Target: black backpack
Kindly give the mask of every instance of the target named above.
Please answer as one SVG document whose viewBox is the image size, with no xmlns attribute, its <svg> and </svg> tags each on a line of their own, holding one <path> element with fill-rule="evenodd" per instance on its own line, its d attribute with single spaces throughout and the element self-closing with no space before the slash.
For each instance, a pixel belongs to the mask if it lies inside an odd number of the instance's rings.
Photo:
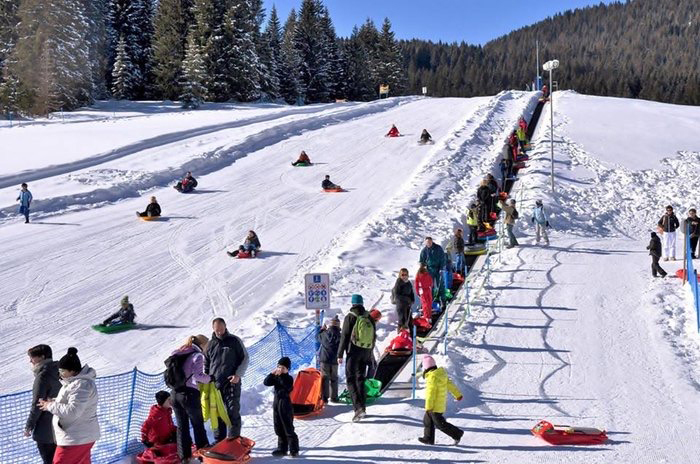
<svg viewBox="0 0 700 464">
<path fill-rule="evenodd" d="M 184 365 L 187 359 L 193 353 L 187 353 L 183 354 L 173 354 L 164 361 L 166 368 L 164 375 L 165 384 L 174 391 L 183 391 L 187 383 L 191 376 L 186 376 L 184 370 Z"/>
</svg>

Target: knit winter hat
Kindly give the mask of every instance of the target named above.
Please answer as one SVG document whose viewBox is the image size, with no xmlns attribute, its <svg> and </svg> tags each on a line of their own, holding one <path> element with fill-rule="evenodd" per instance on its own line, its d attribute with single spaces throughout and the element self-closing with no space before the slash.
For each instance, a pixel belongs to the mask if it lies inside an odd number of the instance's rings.
<svg viewBox="0 0 700 464">
<path fill-rule="evenodd" d="M 170 398 L 170 393 L 166 391 L 160 390 L 162 391 L 158 391 L 155 395 L 156 401 L 159 406 L 163 406 L 164 402 L 169 398 Z"/>
<path fill-rule="evenodd" d="M 436 367 L 436 363 L 433 357 L 429 355 L 424 355 L 423 359 L 422 360 L 422 366 L 424 371 L 425 371 L 431 368 Z"/>
<path fill-rule="evenodd" d="M 78 349 L 71 347 L 67 349 L 67 354 L 62 357 L 59 361 L 58 366 L 59 369 L 65 369 L 69 371 L 76 372 L 81 371 L 82 365 L 78 356 L 77 355 Z"/>
<path fill-rule="evenodd" d="M 122 298 L 121 303 L 122 305 L 126 304 L 130 304 L 129 303 L 128 295 L 127 295 Z"/>
<path fill-rule="evenodd" d="M 376 309 L 372 309 L 370 312 L 370 316 L 375 322 L 380 320 L 382 316 L 381 312 L 380 311 Z"/>
<path fill-rule="evenodd" d="M 285 357 L 280 358 L 280 359 L 277 364 L 277 365 L 286 367 L 288 371 L 289 370 L 291 369 L 291 362 L 290 358 L 285 356 Z"/>
<path fill-rule="evenodd" d="M 338 315 L 336 315 L 331 319 L 330 324 L 332 326 L 338 326 L 340 325 L 340 321 Z"/>
<path fill-rule="evenodd" d="M 353 294 L 351 297 L 351 304 L 356 305 L 362 305 L 363 303 L 363 299 L 361 295 L 357 294 Z"/>
</svg>

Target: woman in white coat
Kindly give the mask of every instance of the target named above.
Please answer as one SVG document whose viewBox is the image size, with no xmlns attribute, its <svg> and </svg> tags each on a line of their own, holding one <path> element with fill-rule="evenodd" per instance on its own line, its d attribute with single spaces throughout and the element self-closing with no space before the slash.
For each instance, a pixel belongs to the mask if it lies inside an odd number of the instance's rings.
<svg viewBox="0 0 700 464">
<path fill-rule="evenodd" d="M 39 400 L 39 407 L 43 410 L 53 414 L 53 426 L 57 447 L 53 464 L 91 464 L 90 456 L 91 448 L 100 436 L 97 414 L 97 405 L 98 399 L 95 381 L 96 377 L 95 370 L 86 365 L 82 366 L 78 357 L 76 348 L 71 347 L 65 356 L 60 359 L 58 366 L 62 386 L 55 400 Z"/>
</svg>

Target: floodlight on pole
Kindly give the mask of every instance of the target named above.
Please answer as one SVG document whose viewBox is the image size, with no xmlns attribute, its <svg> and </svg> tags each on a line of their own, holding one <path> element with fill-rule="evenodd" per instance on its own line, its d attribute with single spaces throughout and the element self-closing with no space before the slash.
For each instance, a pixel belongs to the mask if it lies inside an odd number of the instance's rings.
<svg viewBox="0 0 700 464">
<path fill-rule="evenodd" d="M 554 192 L 554 161 L 553 118 L 553 103 L 552 80 L 552 71 L 559 67 L 559 60 L 550 60 L 543 64 L 543 69 L 549 72 L 549 86 L 550 120 L 550 136 L 551 158 L 551 188 Z"/>
</svg>

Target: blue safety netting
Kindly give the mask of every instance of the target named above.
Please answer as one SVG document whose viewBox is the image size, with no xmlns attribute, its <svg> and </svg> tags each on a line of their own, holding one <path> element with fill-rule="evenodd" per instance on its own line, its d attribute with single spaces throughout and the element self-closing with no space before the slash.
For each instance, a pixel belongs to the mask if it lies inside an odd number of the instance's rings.
<svg viewBox="0 0 700 464">
<path fill-rule="evenodd" d="M 96 378 L 99 398 L 98 413 L 101 435 L 92 452 L 92 463 L 112 463 L 129 454 L 135 454 L 143 449 L 140 440 L 140 427 L 147 416 L 157 391 L 166 389 L 162 373 L 154 374 L 144 373 L 135 368 L 131 372 Z M 289 328 L 277 323 L 275 328 L 263 338 L 247 348 L 250 356 L 249 366 L 243 381 L 243 387 L 248 388 L 261 384 L 264 378 L 275 366 L 280 357 L 288 355 L 295 370 L 311 363 L 315 355 L 316 326 L 301 328 Z M 20 464 L 41 463 L 34 441 L 23 436 L 24 429 L 32 398 L 31 390 L 18 393 L 0 396 L 0 464 Z"/>
<path fill-rule="evenodd" d="M 691 248 L 690 235 L 690 229 L 686 230 L 686 251 L 685 256 L 687 273 L 686 276 L 692 292 L 696 313 L 697 329 L 700 333 L 700 293 L 697 272 L 694 268 L 692 256 L 693 257 L 696 251 Z"/>
</svg>

